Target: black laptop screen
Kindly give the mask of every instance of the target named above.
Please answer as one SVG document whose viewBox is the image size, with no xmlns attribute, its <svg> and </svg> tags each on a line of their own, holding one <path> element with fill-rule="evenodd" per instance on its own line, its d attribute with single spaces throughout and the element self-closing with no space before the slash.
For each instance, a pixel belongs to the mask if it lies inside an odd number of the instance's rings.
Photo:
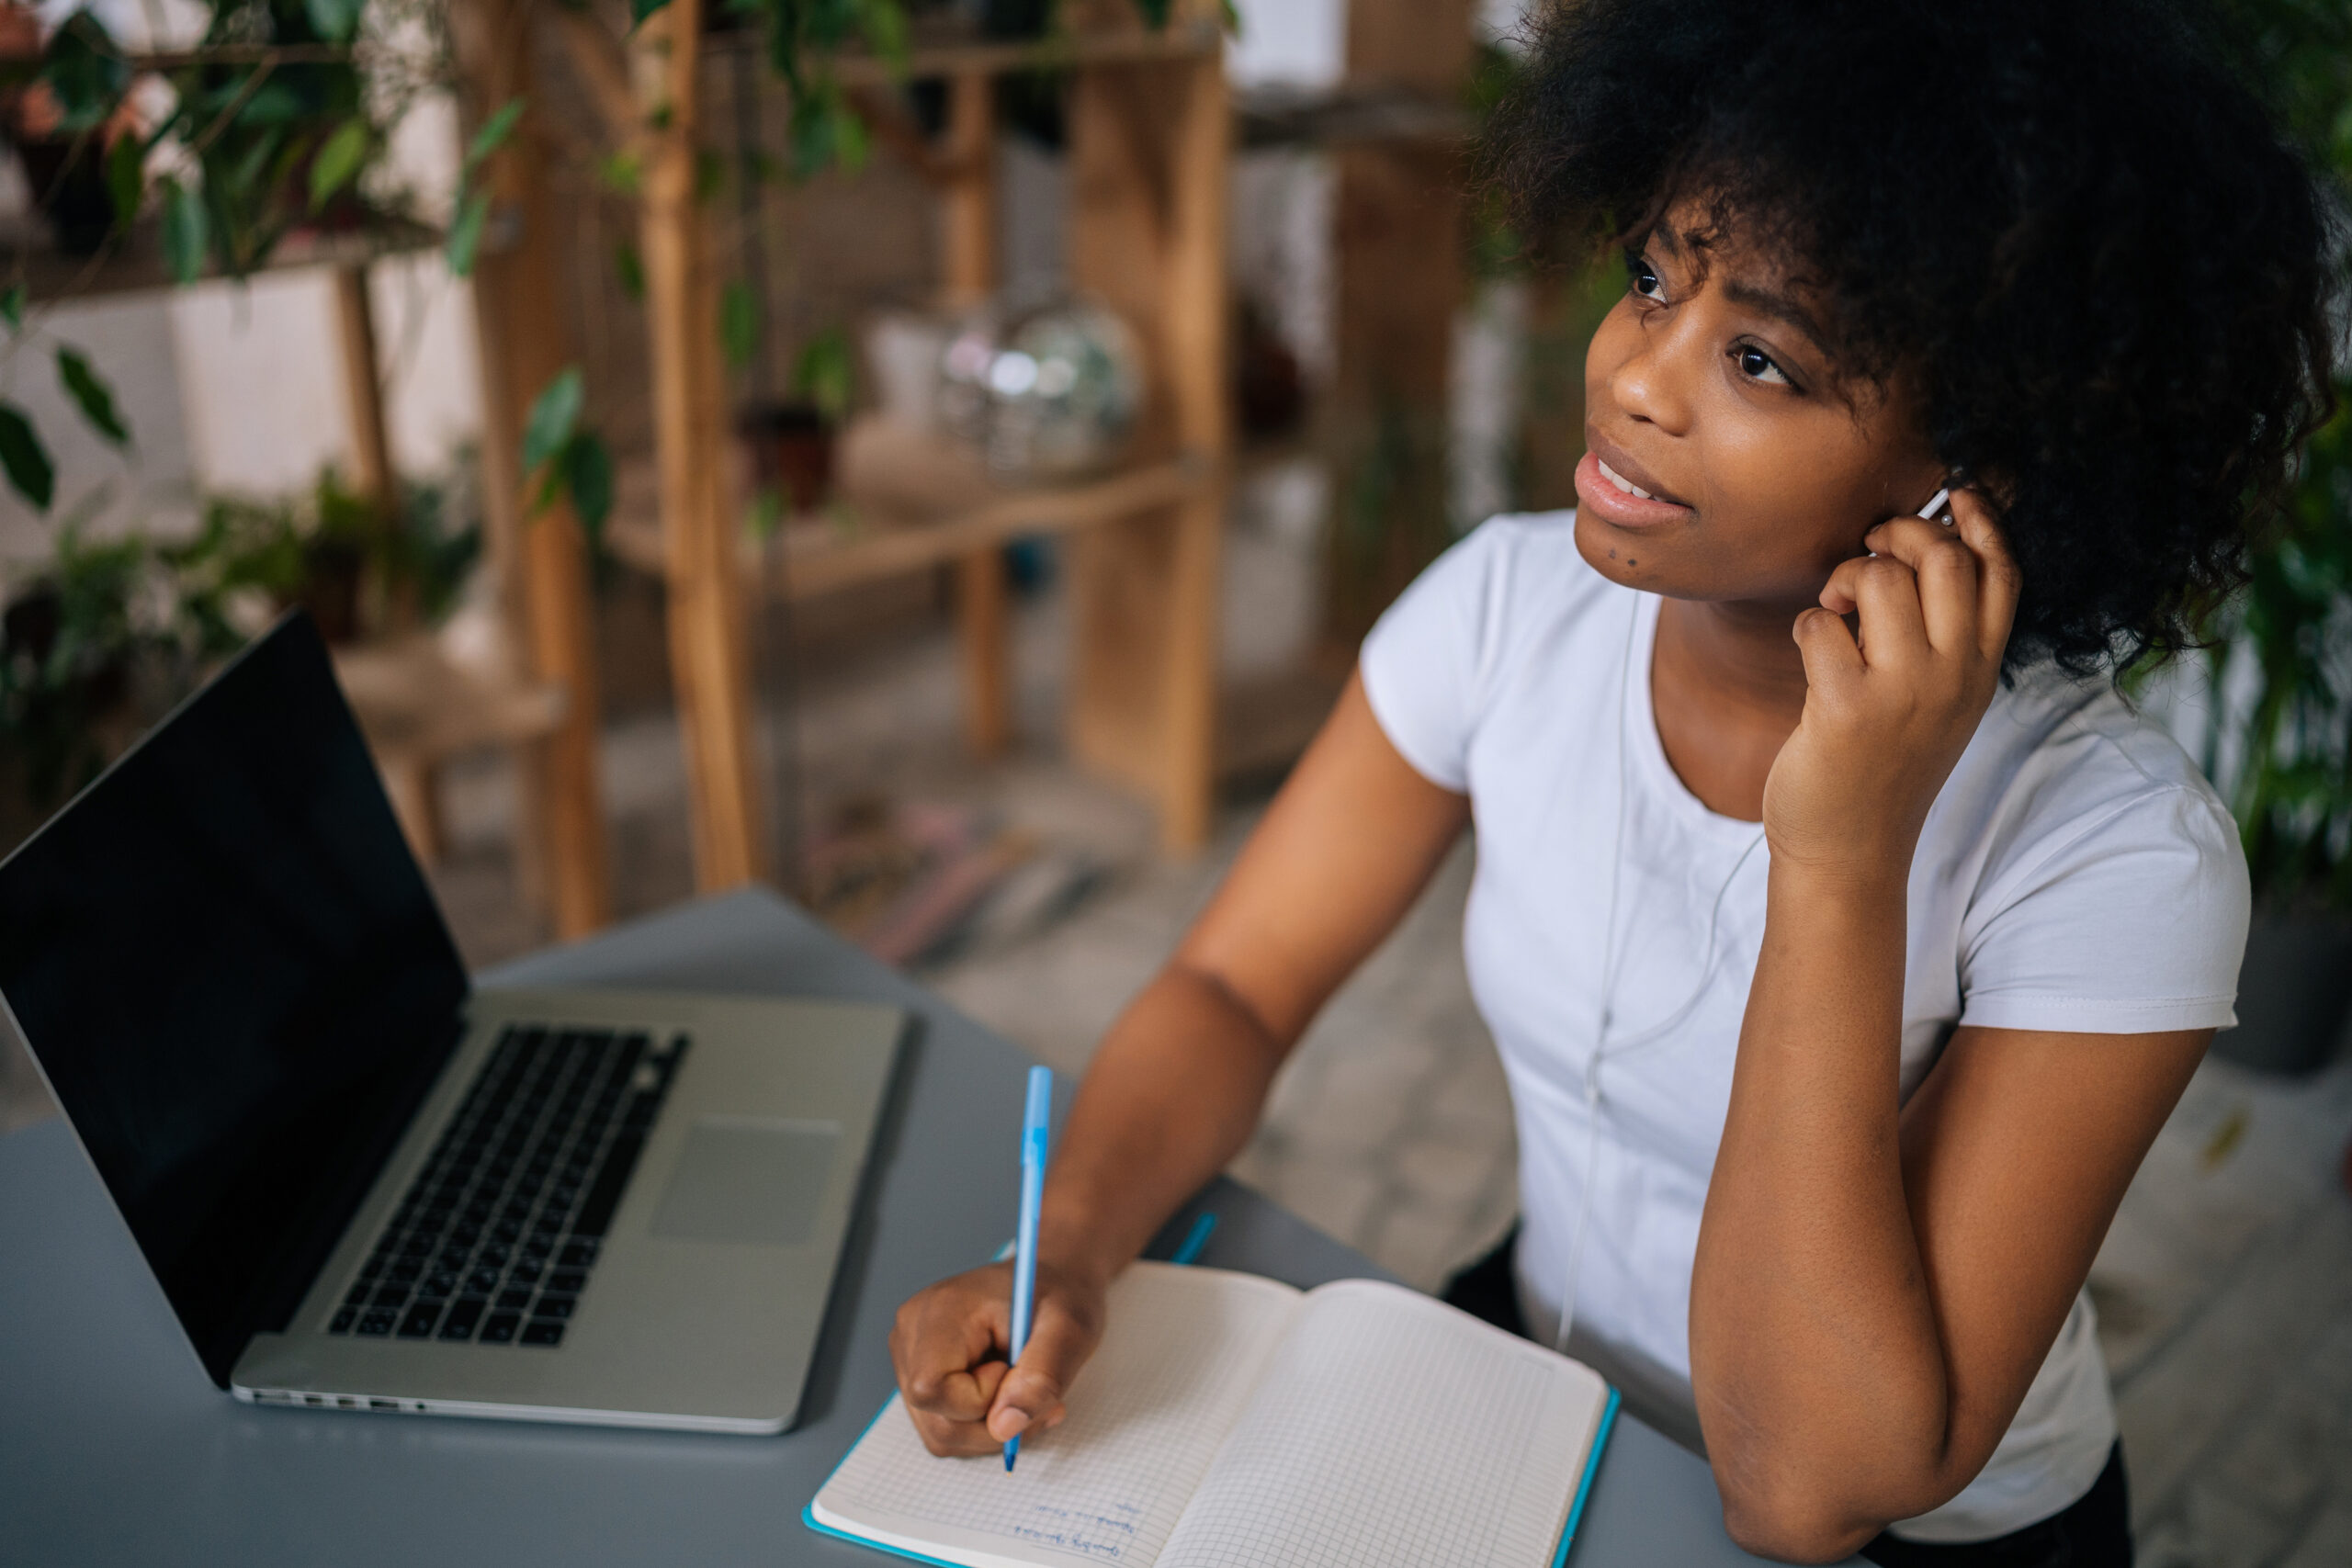
<svg viewBox="0 0 2352 1568">
<path fill-rule="evenodd" d="M 429 890 L 410 853 L 314 628 L 298 615 L 276 626 L 0 867 L 0 990 L 215 1382 L 222 1385 L 252 1332 L 282 1326 L 455 1043 L 467 978 Z"/>
</svg>

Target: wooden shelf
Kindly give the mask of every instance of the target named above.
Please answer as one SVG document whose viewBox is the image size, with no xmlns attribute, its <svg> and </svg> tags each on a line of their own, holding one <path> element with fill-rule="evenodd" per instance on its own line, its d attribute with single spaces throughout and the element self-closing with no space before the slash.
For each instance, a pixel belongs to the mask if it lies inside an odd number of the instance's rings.
<svg viewBox="0 0 2352 1568">
<path fill-rule="evenodd" d="M 1459 103 L 1406 87 L 1351 84 L 1327 90 L 1307 91 L 1277 85 L 1254 88 L 1236 95 L 1236 129 L 1238 144 L 1248 149 L 1289 145 L 1335 146 L 1419 142 L 1442 144 L 1466 142 L 1476 130 L 1474 117 Z"/>
<path fill-rule="evenodd" d="M 20 277 L 33 301 L 76 299 L 168 288 L 179 286 L 163 256 L 157 223 L 142 219 L 109 248 L 87 256 L 69 254 L 53 248 L 46 223 L 34 214 L 0 223 L 0 274 Z M 300 231 L 283 238 L 252 276 L 308 268 L 360 266 L 382 257 L 435 249 L 445 238 L 437 228 L 387 214 L 358 229 L 334 231 Z M 226 276 L 209 266 L 198 281 L 215 280 Z"/>
<path fill-rule="evenodd" d="M 842 435 L 843 495 L 827 513 L 798 515 L 783 525 L 784 548 L 776 552 L 745 533 L 739 550 L 743 572 L 766 591 L 797 602 L 875 581 L 944 566 L 1019 537 L 1079 531 L 1208 494 L 1218 477 L 1211 463 L 1182 457 L 1129 466 L 1098 478 L 1057 485 L 1007 487 L 992 483 L 978 461 L 948 443 L 866 421 Z M 615 522 L 609 536 L 616 556 L 657 576 L 666 573 L 666 553 L 658 525 L 641 517 Z"/>
<path fill-rule="evenodd" d="M 1222 43 L 1214 23 L 1173 22 L 1159 31 L 1136 29 L 1012 40 L 981 39 L 964 31 L 919 29 L 902 64 L 859 50 L 844 52 L 834 59 L 831 70 L 843 87 L 891 86 L 913 80 L 1075 70 L 1083 67 L 1188 60 L 1214 54 Z M 705 40 L 705 52 L 714 56 L 765 48 L 759 29 L 746 28 L 712 33 Z"/>
<path fill-rule="evenodd" d="M 334 653 L 335 671 L 372 750 L 385 768 L 429 766 L 447 757 L 473 749 L 537 739 L 551 733 L 563 722 L 569 705 L 561 686 L 531 681 L 453 658 L 435 633 L 419 631 L 376 642 L 338 649 Z"/>
</svg>

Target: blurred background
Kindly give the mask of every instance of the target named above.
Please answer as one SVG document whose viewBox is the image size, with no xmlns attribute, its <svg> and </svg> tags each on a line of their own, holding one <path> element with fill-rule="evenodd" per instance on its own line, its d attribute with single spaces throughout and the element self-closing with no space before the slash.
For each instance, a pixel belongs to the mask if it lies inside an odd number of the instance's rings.
<svg viewBox="0 0 2352 1568">
<path fill-rule="evenodd" d="M 0 850 L 22 838 L 241 643 L 291 604 L 316 617 L 466 958 L 479 966 L 694 896 L 765 882 L 1057 1067 L 1073 1072 L 1199 908 L 1335 694 L 1373 618 L 1448 542 L 1495 512 L 1572 505 L 1585 340 L 1620 281 L 1533 265 L 1471 176 L 1478 125 L 1516 69 L 1521 0 L 110 0 L 87 7 L 0 4 Z M 2260 897 L 2240 1009 L 2136 1184 L 2093 1277 L 2149 1562 L 2319 1565 L 2352 1562 L 2352 426 L 2340 417 L 2312 446 L 2290 516 L 2202 654 L 2133 682 L 2238 810 Z M 1423 1287 L 1492 1245 L 1517 1209 L 1510 1108 L 1458 953 L 1475 846 L 1465 840 L 1417 910 L 1309 1034 L 1236 1174 Z M 2344 194 L 2352 163 L 2352 17 L 2337 0 L 2238 0 L 2282 108 Z M 28 1061 L 0 1056 L 0 1131 L 52 1112 Z"/>
</svg>

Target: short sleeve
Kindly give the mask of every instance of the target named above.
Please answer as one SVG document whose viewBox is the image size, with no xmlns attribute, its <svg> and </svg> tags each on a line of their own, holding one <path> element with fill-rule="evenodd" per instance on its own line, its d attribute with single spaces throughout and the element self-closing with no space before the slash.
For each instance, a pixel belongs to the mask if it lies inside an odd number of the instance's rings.
<svg viewBox="0 0 2352 1568">
<path fill-rule="evenodd" d="M 1421 574 L 1379 619 L 1362 645 L 1358 664 L 1369 704 L 1387 739 L 1417 772 L 1446 790 L 1467 793 L 1469 745 L 1481 715 L 1503 627 L 1509 522 L 1498 518 L 1483 525 L 1452 547 Z"/>
<path fill-rule="evenodd" d="M 1982 912 L 1972 911 L 1962 959 L 1962 1025 L 2078 1032 L 2132 1033 L 2231 1025 L 2251 905 L 2248 876 L 2237 832 L 2221 804 L 2199 788 L 2174 787 L 2143 794 L 2098 816 L 2003 882 Z"/>
</svg>

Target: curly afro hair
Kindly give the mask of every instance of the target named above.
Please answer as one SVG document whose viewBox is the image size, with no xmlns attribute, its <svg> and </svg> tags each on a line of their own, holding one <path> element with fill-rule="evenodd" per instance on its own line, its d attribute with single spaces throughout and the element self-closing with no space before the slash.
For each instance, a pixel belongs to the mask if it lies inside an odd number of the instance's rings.
<svg viewBox="0 0 2352 1568">
<path fill-rule="evenodd" d="M 2048 657 L 2080 675 L 2194 645 L 2200 616 L 2244 579 L 2249 536 L 2275 513 L 2301 442 L 2328 413 L 2338 216 L 2239 73 L 2227 34 L 2211 12 L 2157 0 L 1566 0 L 1531 26 L 1525 69 L 1498 108 L 1485 156 L 1520 230 L 1585 247 L 1637 240 L 1671 203 L 1700 201 L 1714 231 L 1745 247 L 1761 245 L 1826 305 L 1843 371 L 1882 384 L 1899 375 L 1917 398 L 1939 456 L 1996 500 L 2026 581 L 2008 666 Z"/>
</svg>

